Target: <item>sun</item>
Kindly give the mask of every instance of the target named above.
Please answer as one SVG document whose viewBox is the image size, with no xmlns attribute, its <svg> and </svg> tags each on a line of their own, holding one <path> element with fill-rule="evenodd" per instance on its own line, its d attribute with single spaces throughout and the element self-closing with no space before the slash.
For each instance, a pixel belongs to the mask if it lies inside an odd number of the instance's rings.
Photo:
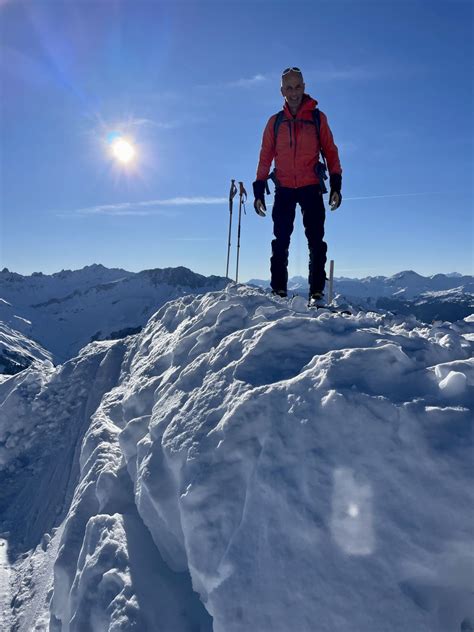
<svg viewBox="0 0 474 632">
<path fill-rule="evenodd" d="M 119 137 L 114 140 L 111 145 L 113 156 L 120 162 L 126 164 L 131 162 L 135 158 L 136 154 L 136 150 L 130 142 L 123 138 Z"/>
</svg>

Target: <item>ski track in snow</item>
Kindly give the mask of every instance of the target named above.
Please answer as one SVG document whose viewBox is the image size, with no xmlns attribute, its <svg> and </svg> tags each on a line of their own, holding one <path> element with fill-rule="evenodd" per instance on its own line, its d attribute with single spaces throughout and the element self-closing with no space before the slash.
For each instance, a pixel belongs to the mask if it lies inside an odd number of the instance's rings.
<svg viewBox="0 0 474 632">
<path fill-rule="evenodd" d="M 46 361 L 0 382 L 0 505 L 4 543 L 0 548 L 0 590 L 3 622 L 14 632 L 150 631 L 179 632 L 314 632 L 350 629 L 359 632 L 458 632 L 474 615 L 472 424 L 474 379 L 472 348 L 474 318 L 430 327 L 411 318 L 356 312 L 349 316 L 308 309 L 300 296 L 288 302 L 266 295 L 260 290 L 231 285 L 223 291 L 177 299 L 161 307 L 141 333 L 123 340 L 93 343 L 82 350 L 79 356 L 56 368 Z"/>
</svg>

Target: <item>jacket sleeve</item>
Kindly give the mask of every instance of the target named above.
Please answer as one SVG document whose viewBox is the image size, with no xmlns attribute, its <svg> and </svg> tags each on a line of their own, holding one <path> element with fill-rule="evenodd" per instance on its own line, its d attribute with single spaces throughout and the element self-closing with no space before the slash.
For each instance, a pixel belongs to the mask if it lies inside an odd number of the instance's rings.
<svg viewBox="0 0 474 632">
<path fill-rule="evenodd" d="M 321 146 L 328 165 L 329 173 L 332 174 L 336 173 L 338 174 L 342 174 L 342 169 L 339 158 L 338 149 L 334 142 L 333 136 L 325 114 L 320 111 L 320 136 Z"/>
<path fill-rule="evenodd" d="M 257 170 L 256 179 L 259 180 L 266 180 L 270 172 L 270 168 L 275 155 L 275 143 L 273 126 L 274 124 L 275 114 L 268 121 L 263 134 L 262 142 Z"/>
</svg>

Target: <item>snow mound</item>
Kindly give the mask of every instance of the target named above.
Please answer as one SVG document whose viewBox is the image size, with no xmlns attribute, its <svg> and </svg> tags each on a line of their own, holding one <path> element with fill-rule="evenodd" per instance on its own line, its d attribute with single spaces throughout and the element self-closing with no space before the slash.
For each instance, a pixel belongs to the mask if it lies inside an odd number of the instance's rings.
<svg viewBox="0 0 474 632">
<path fill-rule="evenodd" d="M 457 632 L 473 617 L 474 537 L 472 449 L 473 401 L 472 319 L 429 327 L 413 319 L 359 312 L 348 315 L 307 309 L 300 297 L 286 302 L 258 290 L 230 285 L 223 291 L 179 298 L 162 306 L 140 333 L 125 340 L 89 344 L 78 357 L 46 374 L 32 368 L 10 379 L 0 394 L 0 411 L 5 408 L 3 469 L 27 486 L 32 484 L 20 461 L 28 457 L 35 466 L 36 487 L 53 518 L 43 525 L 54 566 L 53 597 L 23 605 L 23 620 L 50 608 L 50 631 L 141 630 L 239 632 L 301 632 L 345 630 L 378 631 Z M 41 467 L 50 479 L 52 454 L 60 471 L 68 466 L 69 475 L 58 479 L 54 495 L 42 482 Z M 50 459 L 40 465 L 46 435 L 31 420 L 49 422 L 48 436 L 61 436 L 60 445 L 50 445 Z M 19 497 L 5 501 L 8 532 L 21 522 Z M 11 433 L 7 428 L 14 406 L 21 411 Z M 40 528 L 29 539 L 30 549 L 40 548 Z M 20 437 L 29 436 L 28 448 L 22 454 Z M 25 550 L 12 537 L 9 550 Z"/>
</svg>

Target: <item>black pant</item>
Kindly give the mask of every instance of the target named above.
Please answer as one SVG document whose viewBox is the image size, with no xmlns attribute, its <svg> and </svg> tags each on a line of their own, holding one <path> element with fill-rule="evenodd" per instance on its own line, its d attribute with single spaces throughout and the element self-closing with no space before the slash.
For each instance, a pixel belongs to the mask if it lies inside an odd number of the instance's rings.
<svg viewBox="0 0 474 632">
<path fill-rule="evenodd" d="M 319 185 L 309 185 L 304 187 L 296 188 L 277 187 L 275 194 L 275 199 L 272 214 L 275 238 L 272 242 L 271 271 L 271 287 L 275 290 L 287 290 L 288 273 L 287 269 L 290 240 L 295 220 L 296 204 L 300 204 L 305 232 L 308 241 L 309 255 L 309 285 L 310 293 L 320 292 L 324 290 L 326 277 L 325 272 L 327 245 L 323 240 L 324 234 L 325 210 L 322 194 Z"/>
</svg>

